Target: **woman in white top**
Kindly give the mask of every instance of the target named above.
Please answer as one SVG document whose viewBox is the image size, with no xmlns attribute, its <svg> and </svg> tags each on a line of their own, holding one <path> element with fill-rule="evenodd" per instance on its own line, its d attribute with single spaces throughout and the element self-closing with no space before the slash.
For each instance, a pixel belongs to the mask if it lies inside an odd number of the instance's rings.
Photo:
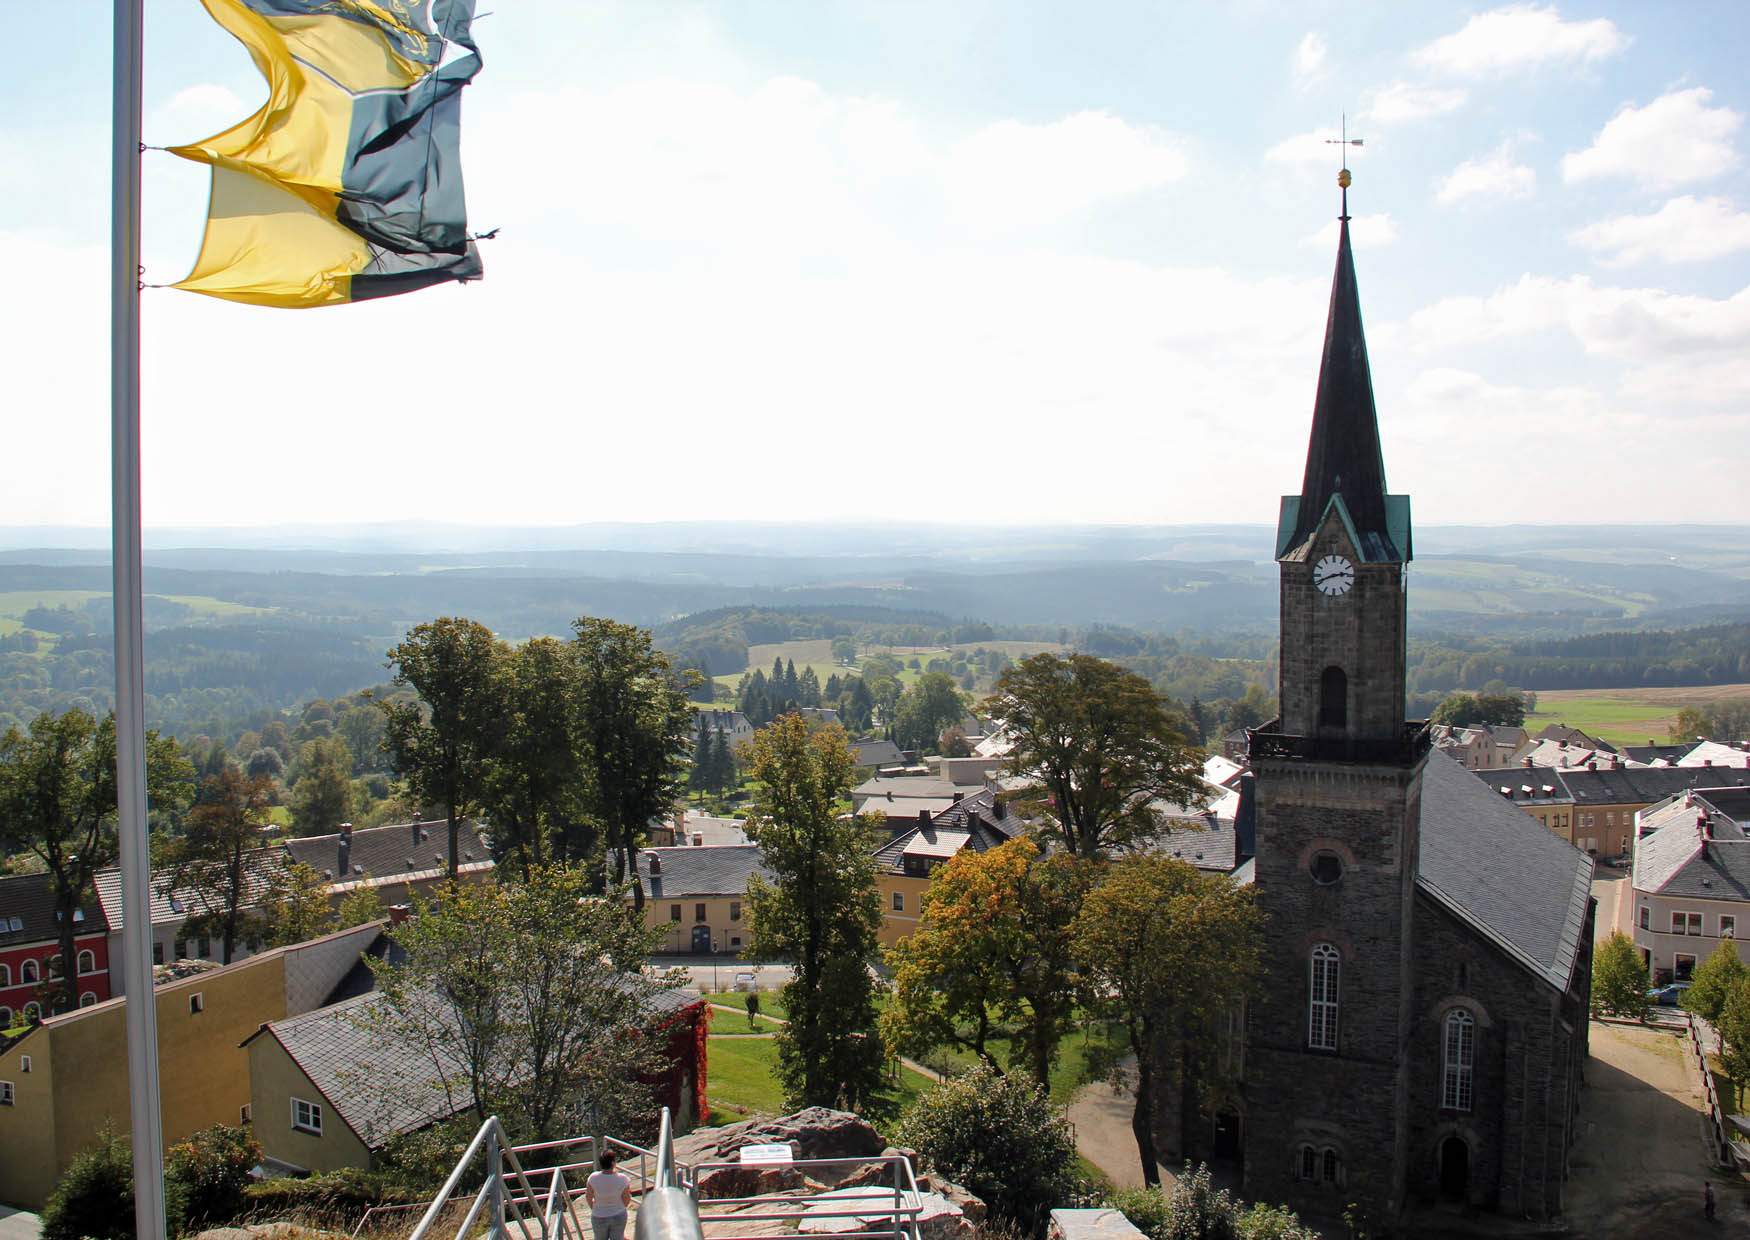
<svg viewBox="0 0 1750 1240">
<path fill-rule="evenodd" d="M 594 1240 L 623 1240 L 631 1201 L 630 1178 L 616 1171 L 617 1155 L 611 1150 L 606 1150 L 599 1157 L 599 1170 L 591 1174 L 586 1183 L 586 1198 L 589 1203 Z"/>
</svg>

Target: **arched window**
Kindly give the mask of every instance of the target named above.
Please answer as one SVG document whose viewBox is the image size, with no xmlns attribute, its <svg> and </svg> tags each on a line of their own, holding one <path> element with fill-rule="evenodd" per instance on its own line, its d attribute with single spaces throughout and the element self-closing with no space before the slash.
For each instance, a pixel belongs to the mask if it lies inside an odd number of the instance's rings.
<svg viewBox="0 0 1750 1240">
<path fill-rule="evenodd" d="M 87 991 L 81 994 L 79 1000 L 79 1006 L 82 1008 L 95 1005 L 97 1001 L 97 997 L 94 992 Z"/>
<path fill-rule="evenodd" d="M 1329 943 L 1318 943 L 1312 950 L 1310 961 L 1310 986 L 1308 1046 L 1313 1049 L 1337 1050 L 1338 1005 L 1340 958 L 1337 949 Z"/>
<path fill-rule="evenodd" d="M 10 966 L 4 963 L 0 963 L 0 988 L 9 987 L 12 983 Z"/>
<path fill-rule="evenodd" d="M 79 974 L 87 974 L 95 971 L 95 955 L 90 949 L 80 951 L 77 958 L 78 970 Z"/>
<path fill-rule="evenodd" d="M 20 984 L 36 983 L 40 980 L 39 967 L 37 961 L 33 959 L 27 959 L 21 962 L 19 973 Z"/>
<path fill-rule="evenodd" d="M 33 1022 L 40 1021 L 41 1017 L 41 1009 L 39 1004 L 34 1001 L 26 1004 L 23 1010 L 23 1016 L 27 1022 Z"/>
<path fill-rule="evenodd" d="M 1337 1184 L 1340 1180 L 1341 1164 L 1339 1156 L 1334 1148 L 1326 1147 L 1323 1152 L 1322 1165 L 1324 1183 Z"/>
<path fill-rule="evenodd" d="M 58 953 L 48 958 L 46 962 L 49 976 L 51 978 L 57 978 L 61 977 L 63 969 L 61 956 Z"/>
<path fill-rule="evenodd" d="M 1347 727 L 1347 674 L 1339 667 L 1331 666 L 1324 669 L 1320 679 L 1320 694 L 1319 727 L 1341 729 Z"/>
<path fill-rule="evenodd" d="M 0 1030 L 10 1028 L 13 1022 L 13 1011 L 8 1007 L 0 1005 Z"/>
<path fill-rule="evenodd" d="M 1475 1020 L 1468 1011 L 1460 1008 L 1451 1011 L 1444 1020 L 1444 1034 L 1442 1107 L 1469 1112 L 1473 1106 Z"/>
<path fill-rule="evenodd" d="M 1316 1180 L 1318 1166 L 1317 1153 L 1312 1145 L 1306 1144 L 1300 1147 L 1297 1175 L 1300 1180 L 1311 1181 Z"/>
</svg>

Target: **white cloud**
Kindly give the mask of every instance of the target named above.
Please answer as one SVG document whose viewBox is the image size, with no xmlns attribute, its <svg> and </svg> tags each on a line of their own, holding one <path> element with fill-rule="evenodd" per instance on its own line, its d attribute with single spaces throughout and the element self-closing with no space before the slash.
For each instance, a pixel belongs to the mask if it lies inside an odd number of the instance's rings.
<svg viewBox="0 0 1750 1240">
<path fill-rule="evenodd" d="M 1364 119 L 1383 125 L 1411 122 L 1452 112 L 1465 104 L 1467 96 L 1463 89 L 1422 86 L 1399 81 L 1374 91 L 1361 114 Z"/>
<path fill-rule="evenodd" d="M 1450 173 L 1440 180 L 1436 190 L 1436 200 L 1442 204 L 1450 205 L 1471 197 L 1507 199 L 1526 198 L 1536 192 L 1536 172 L 1530 166 L 1516 162 L 1512 154 L 1512 143 L 1508 142 L 1487 154 L 1461 163 Z"/>
<path fill-rule="evenodd" d="M 1314 84 L 1323 77 L 1328 53 L 1328 45 L 1322 35 L 1315 31 L 1310 31 L 1302 37 L 1294 52 L 1292 59 L 1292 71 L 1297 86 L 1304 89 Z"/>
<path fill-rule="evenodd" d="M 157 145 L 170 145 L 201 140 L 245 119 L 253 109 L 234 92 L 221 84 L 203 83 L 186 87 L 176 92 L 168 102 L 152 111 L 145 125 L 146 140 Z"/>
<path fill-rule="evenodd" d="M 1341 148 L 1330 144 L 1341 141 L 1343 135 L 1340 129 L 1332 127 L 1313 130 L 1285 139 L 1269 149 L 1265 155 L 1266 161 L 1300 167 L 1320 167 L 1333 168 L 1341 162 L 1353 162 L 1364 157 L 1366 146 Z"/>
<path fill-rule="evenodd" d="M 1389 212 L 1372 215 L 1356 215 L 1351 220 L 1352 243 L 1359 249 L 1380 248 L 1393 244 L 1398 238 L 1397 226 Z M 1339 222 L 1333 219 L 1324 227 L 1304 240 L 1307 245 L 1330 249 L 1336 247 L 1339 237 Z"/>
<path fill-rule="evenodd" d="M 1570 183 L 1610 177 L 1629 177 L 1662 189 L 1713 177 L 1738 163 L 1732 139 L 1744 118 L 1728 107 L 1708 107 L 1713 92 L 1704 87 L 1696 87 L 1663 95 L 1641 108 L 1626 106 L 1602 127 L 1590 148 L 1563 156 L 1562 164 L 1563 179 Z"/>
<path fill-rule="evenodd" d="M 1717 197 L 1699 199 L 1686 195 L 1670 199 L 1658 211 L 1647 215 L 1620 215 L 1595 222 L 1570 234 L 1571 242 L 1594 253 L 1604 266 L 1618 266 L 1653 260 L 1669 262 L 1701 262 L 1750 249 L 1750 214 L 1736 210 L 1727 200 Z"/>
<path fill-rule="evenodd" d="M 1460 30 L 1435 40 L 1412 54 L 1416 64 L 1470 78 L 1533 69 L 1552 63 L 1589 65 L 1619 54 L 1631 41 L 1611 20 L 1563 21 L 1554 6 L 1511 5 L 1471 17 Z"/>
</svg>

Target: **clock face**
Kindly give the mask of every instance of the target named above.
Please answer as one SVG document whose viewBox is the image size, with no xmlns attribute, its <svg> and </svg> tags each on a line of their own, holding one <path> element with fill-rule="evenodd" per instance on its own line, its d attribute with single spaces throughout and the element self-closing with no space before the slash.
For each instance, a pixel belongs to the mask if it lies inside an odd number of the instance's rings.
<svg viewBox="0 0 1750 1240">
<path fill-rule="evenodd" d="M 1340 596 L 1346 594 L 1354 584 L 1354 568 L 1346 558 L 1338 555 L 1327 555 L 1316 564 L 1313 571 L 1313 582 L 1320 591 L 1330 596 Z"/>
</svg>

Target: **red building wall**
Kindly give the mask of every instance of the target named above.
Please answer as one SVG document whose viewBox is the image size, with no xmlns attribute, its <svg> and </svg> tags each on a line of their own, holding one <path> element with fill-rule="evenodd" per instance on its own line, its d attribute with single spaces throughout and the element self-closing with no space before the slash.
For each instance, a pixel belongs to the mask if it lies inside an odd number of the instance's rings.
<svg viewBox="0 0 1750 1240">
<path fill-rule="evenodd" d="M 53 941 L 0 948 L 0 965 L 4 965 L 10 980 L 10 985 L 0 985 L 0 1006 L 9 1009 L 16 1017 L 30 1001 L 40 1002 L 38 982 L 21 982 L 21 968 L 26 959 L 35 961 L 41 979 L 48 978 L 48 961 L 58 954 L 58 944 Z M 77 977 L 77 995 L 94 995 L 93 1002 L 103 1002 L 111 997 L 107 936 L 99 932 L 76 936 L 75 963 L 79 951 L 90 950 L 94 956 L 93 970 Z"/>
</svg>

